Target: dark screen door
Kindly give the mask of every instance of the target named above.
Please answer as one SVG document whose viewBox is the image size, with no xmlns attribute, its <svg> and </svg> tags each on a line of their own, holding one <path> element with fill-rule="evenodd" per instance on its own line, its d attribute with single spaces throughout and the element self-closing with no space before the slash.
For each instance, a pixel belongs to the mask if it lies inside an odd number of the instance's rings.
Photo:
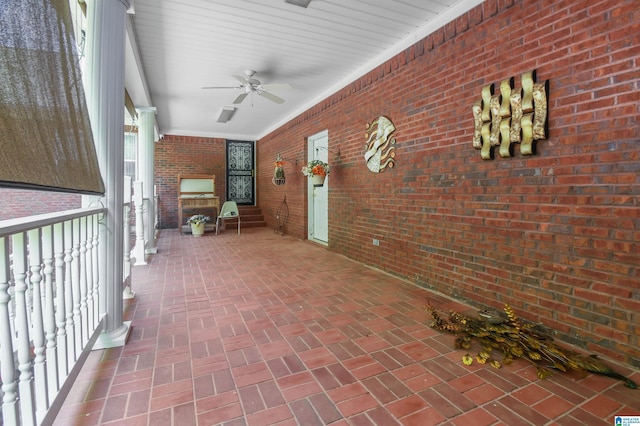
<svg viewBox="0 0 640 426">
<path fill-rule="evenodd" d="M 240 141 L 226 140 L 226 152 L 227 172 L 226 199 L 230 201 L 234 201 L 239 205 L 255 205 L 255 199 L 254 157 L 254 148 L 255 146 L 253 141 Z"/>
</svg>

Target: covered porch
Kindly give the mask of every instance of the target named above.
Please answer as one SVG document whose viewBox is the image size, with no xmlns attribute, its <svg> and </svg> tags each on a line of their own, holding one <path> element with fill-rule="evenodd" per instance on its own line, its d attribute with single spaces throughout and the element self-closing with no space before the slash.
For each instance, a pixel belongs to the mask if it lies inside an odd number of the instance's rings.
<svg viewBox="0 0 640 426">
<path fill-rule="evenodd" d="M 462 365 L 463 351 L 453 349 L 454 337 L 432 330 L 425 306 L 427 302 L 444 311 L 452 309 L 472 313 L 474 309 L 348 259 L 314 243 L 276 234 L 269 228 L 253 228 L 238 235 L 231 231 L 197 238 L 164 229 L 158 239 L 158 250 L 145 265 L 133 267 L 132 282 L 135 299 L 125 300 L 124 320 L 132 320 L 130 338 L 126 346 L 92 351 L 56 419 L 56 425 L 271 425 L 278 424 L 429 425 L 434 424 L 517 425 L 611 425 L 615 415 L 638 414 L 640 392 L 626 388 L 622 382 L 591 374 L 584 377 L 560 373 L 546 380 L 538 380 L 535 368 L 521 359 L 499 370 L 484 364 Z M 626 367 L 612 364 L 615 369 L 639 382 L 640 376 Z"/>
</svg>

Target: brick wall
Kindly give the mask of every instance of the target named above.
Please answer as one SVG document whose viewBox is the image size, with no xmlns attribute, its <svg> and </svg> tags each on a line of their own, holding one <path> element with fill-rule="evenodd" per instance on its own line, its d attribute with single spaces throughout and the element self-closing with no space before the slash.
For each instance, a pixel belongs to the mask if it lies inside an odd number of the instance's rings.
<svg viewBox="0 0 640 426">
<path fill-rule="evenodd" d="M 59 193 L 43 191 L 0 188 L 0 220 L 10 219 L 79 208 L 81 207 L 81 196 L 75 194 Z"/>
<path fill-rule="evenodd" d="M 159 227 L 164 228 L 178 228 L 177 198 L 178 194 L 178 185 L 177 178 L 179 174 L 189 174 L 200 173 L 216 175 L 215 192 L 220 198 L 220 203 L 224 202 L 226 193 L 225 176 L 225 151 L 226 143 L 224 139 L 167 135 L 155 144 L 155 182 L 159 199 Z"/>
<path fill-rule="evenodd" d="M 329 249 L 427 287 L 481 307 L 501 308 L 507 302 L 526 319 L 543 322 L 558 332 L 559 338 L 640 368 L 640 173 L 638 116 L 640 112 L 640 11 L 636 0 L 576 1 L 505 1 L 489 0 L 422 40 L 258 142 L 258 202 L 270 227 L 275 225 L 275 212 L 286 195 L 290 213 L 286 233 L 306 239 L 307 227 L 306 180 L 299 171 L 306 157 L 306 138 L 328 128 L 330 149 L 341 155 L 328 154 L 333 167 L 329 191 Z M 537 143 L 535 156 L 522 156 L 517 145 L 512 157 L 483 161 L 472 145 L 473 123 L 471 108 L 484 85 L 537 69 L 538 80 L 549 80 L 549 139 Z M 396 124 L 396 167 L 381 174 L 370 173 L 364 162 L 365 125 L 383 114 Z M 273 163 L 279 152 L 286 160 L 287 184 L 279 187 L 272 185 Z M 373 238 L 380 240 L 380 247 L 372 246 Z"/>
</svg>

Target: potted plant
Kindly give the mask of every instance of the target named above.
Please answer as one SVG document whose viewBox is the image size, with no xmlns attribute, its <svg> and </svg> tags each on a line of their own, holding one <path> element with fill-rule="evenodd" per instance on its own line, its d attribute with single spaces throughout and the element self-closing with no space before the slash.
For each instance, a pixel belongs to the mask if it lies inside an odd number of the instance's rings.
<svg viewBox="0 0 640 426">
<path fill-rule="evenodd" d="M 192 235 L 195 237 L 201 237 L 204 233 L 205 223 L 210 222 L 210 217 L 200 214 L 196 214 L 187 219 L 187 224 L 191 225 Z"/>
<path fill-rule="evenodd" d="M 324 185 L 324 181 L 326 177 L 329 173 L 330 168 L 328 164 L 320 160 L 312 160 L 305 165 L 302 169 L 302 173 L 306 176 L 311 178 L 314 187 L 320 187 Z"/>
</svg>

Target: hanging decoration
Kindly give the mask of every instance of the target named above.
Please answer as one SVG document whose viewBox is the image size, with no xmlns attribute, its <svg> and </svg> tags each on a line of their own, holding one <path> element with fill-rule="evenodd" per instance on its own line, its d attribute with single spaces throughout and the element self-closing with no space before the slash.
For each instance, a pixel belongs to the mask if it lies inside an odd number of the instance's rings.
<svg viewBox="0 0 640 426">
<path fill-rule="evenodd" d="M 285 173 L 283 167 L 284 161 L 279 153 L 275 162 L 275 166 L 274 175 L 272 179 L 273 184 L 277 186 L 284 185 L 286 181 Z"/>
<path fill-rule="evenodd" d="M 310 178 L 314 187 L 323 187 L 326 176 L 330 173 L 330 167 L 327 163 L 320 160 L 312 160 L 303 167 L 301 171 L 304 175 Z"/>
<path fill-rule="evenodd" d="M 371 123 L 367 123 L 365 137 L 366 141 L 365 146 L 365 159 L 367 166 L 372 172 L 379 173 L 383 172 L 388 168 L 393 168 L 395 163 L 395 145 L 396 139 L 390 136 L 396 129 L 393 123 L 387 117 L 381 116 Z"/>
<path fill-rule="evenodd" d="M 499 146 L 499 153 L 501 157 L 511 157 L 512 153 L 511 143 L 519 143 L 521 155 L 530 155 L 534 153 L 534 141 L 546 139 L 547 132 L 548 86 L 548 80 L 536 84 L 536 74 L 535 70 L 521 74 L 521 88 L 514 89 L 514 79 L 510 78 L 502 81 L 500 85 L 500 94 L 494 94 L 494 84 L 483 87 L 480 98 L 472 107 L 474 122 L 473 147 L 481 150 L 481 157 L 484 161 L 493 158 L 493 146 Z"/>
</svg>

